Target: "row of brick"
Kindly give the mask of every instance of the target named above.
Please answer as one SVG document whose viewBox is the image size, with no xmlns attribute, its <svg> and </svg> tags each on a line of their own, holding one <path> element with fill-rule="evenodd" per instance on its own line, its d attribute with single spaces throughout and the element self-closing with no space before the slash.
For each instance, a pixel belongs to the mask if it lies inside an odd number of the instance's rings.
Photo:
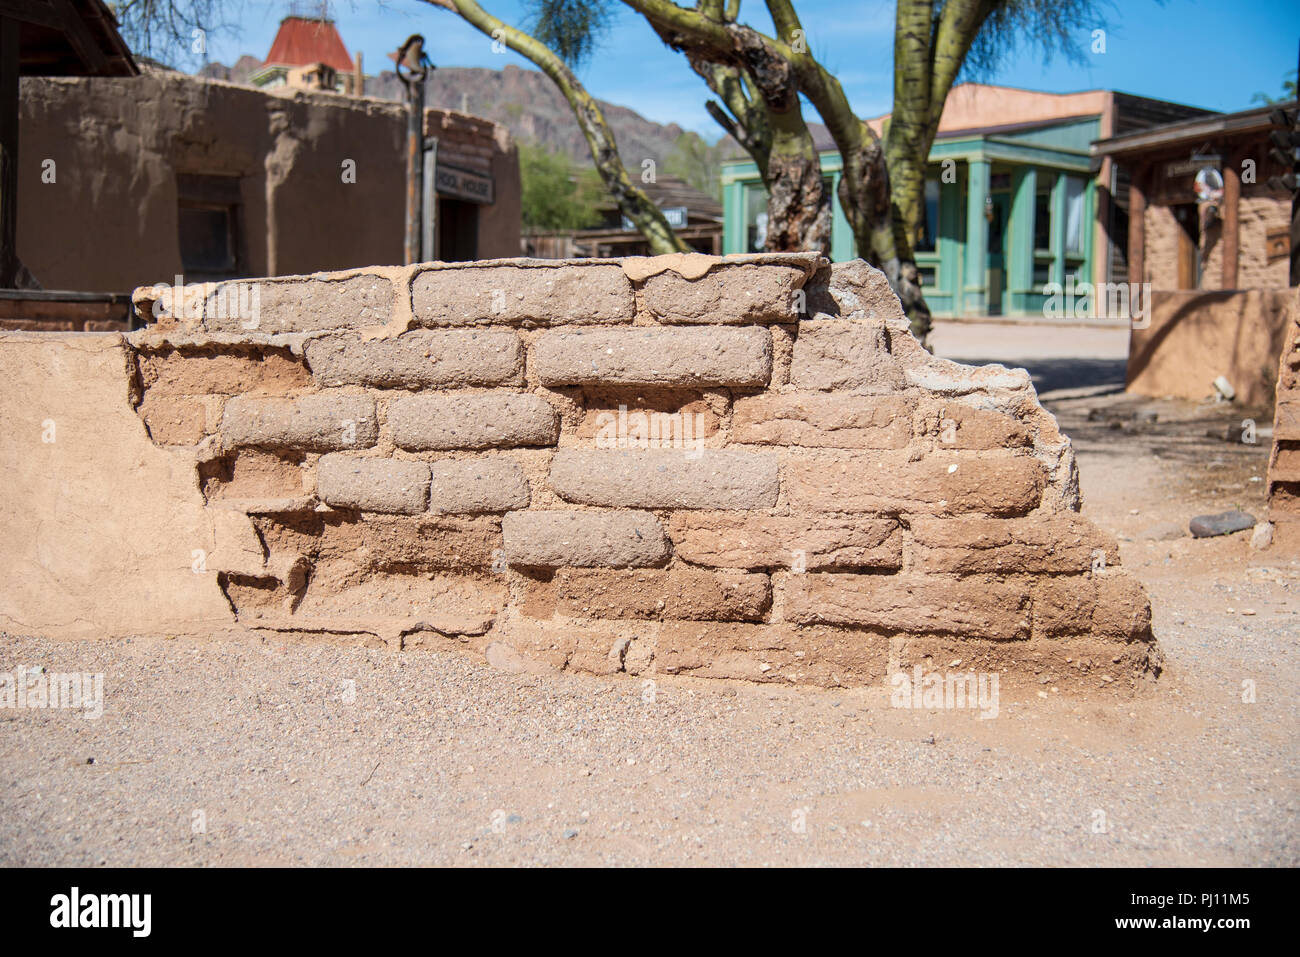
<svg viewBox="0 0 1300 957">
<path fill-rule="evenodd" d="M 660 324 L 748 325 L 795 322 L 812 316 L 804 290 L 810 274 L 826 262 L 813 254 L 793 254 L 768 262 L 732 262 L 715 265 L 702 275 L 689 277 L 668 269 L 633 280 L 620 264 L 605 262 L 567 263 L 530 260 L 434 267 L 415 273 L 406 291 L 388 275 L 366 273 L 325 278 L 309 277 L 220 283 L 206 298 L 201 327 L 209 332 L 262 334 L 355 329 L 386 324 L 396 312 L 396 296 L 409 293 L 411 314 L 418 325 L 430 328 L 489 325 L 629 324 L 640 315 Z M 224 307 L 230 301 L 249 302 L 246 286 L 255 282 L 259 299 L 256 317 L 232 312 Z M 902 316 L 882 277 L 879 301 L 894 316 Z M 146 287 L 136 297 L 139 310 L 150 311 L 158 288 Z M 199 287 L 185 287 L 200 296 Z"/>
<path fill-rule="evenodd" d="M 773 343 L 769 329 L 755 325 L 737 328 L 624 326 L 616 328 L 546 330 L 531 348 L 531 366 L 540 383 L 547 386 L 594 385 L 755 388 L 770 385 L 773 368 Z M 305 347 L 306 359 L 316 379 L 325 386 L 353 385 L 418 389 L 521 385 L 524 373 L 524 347 L 518 336 L 510 330 L 415 330 L 396 338 L 364 341 L 354 336 L 331 336 L 310 340 Z M 846 320 L 824 320 L 803 325 L 793 347 L 790 374 L 792 384 L 801 389 L 885 392 L 906 387 L 904 375 L 891 358 L 879 328 Z"/>
<path fill-rule="evenodd" d="M 1086 634 L 1105 640 L 1138 640 L 1148 633 L 1150 612 L 1137 584 L 1097 563 L 1097 553 L 1114 547 L 1078 518 L 1011 522 L 957 521 L 912 528 L 913 561 L 906 569 L 728 568 L 669 563 L 669 545 L 662 526 L 648 513 L 620 511 L 601 514 L 545 510 L 510 513 L 502 519 L 418 519 L 419 527 L 394 525 L 392 520 L 352 523 L 323 530 L 316 562 L 354 562 L 363 544 L 366 562 L 379 571 L 390 568 L 498 569 L 499 556 L 520 571 L 519 611 L 526 617 L 545 620 L 556 616 L 596 620 L 681 620 L 758 622 L 849 627 L 910 634 L 940 633 L 995 640 L 1066 637 Z M 953 562 L 954 550 L 973 543 L 970 553 Z M 1055 551 L 1040 544 L 1048 537 L 1065 544 Z M 784 542 L 786 560 L 799 541 Z"/>
<path fill-rule="evenodd" d="M 774 344 L 769 329 L 755 325 L 736 328 L 623 326 L 614 328 L 544 330 L 532 344 L 530 362 L 537 381 L 546 386 L 596 385 L 680 388 L 761 388 L 771 384 Z M 366 340 L 355 334 L 314 337 L 304 344 L 305 361 L 317 383 L 327 387 L 351 385 L 422 390 L 524 385 L 526 346 L 514 330 L 485 328 L 472 330 L 415 330 L 395 338 Z M 790 352 L 790 384 L 801 390 L 870 393 L 897 392 L 908 385 L 879 328 L 850 320 L 821 320 L 802 324 Z M 227 394 L 275 390 L 306 372 L 281 349 L 255 356 L 234 348 L 225 356 L 208 349 L 196 355 L 168 349 L 142 352 L 140 362 L 145 388 L 157 386 L 171 392 L 194 390 Z"/>
<path fill-rule="evenodd" d="M 1025 424 L 1006 413 L 933 400 L 920 404 L 915 396 L 846 396 L 791 391 L 736 398 L 729 437 L 731 444 L 851 450 L 903 450 L 916 438 L 928 436 L 950 450 L 1017 449 L 1031 446 L 1033 437 Z M 388 416 L 396 445 L 412 451 L 550 446 L 558 442 L 561 421 L 553 406 L 540 396 L 521 392 L 450 392 L 404 394 L 390 401 Z M 235 396 L 226 403 L 221 428 L 227 446 L 281 447 L 306 451 L 332 451 L 372 447 L 379 437 L 374 397 L 336 391 L 285 397 Z M 149 392 L 145 402 L 151 406 L 170 398 Z M 694 430 L 677 438 L 696 441 L 705 437 Z M 670 444 L 676 439 L 670 434 L 663 440 Z"/>
<path fill-rule="evenodd" d="M 992 640 L 1023 640 L 1032 637 L 1058 638 L 1087 634 L 1104 640 L 1139 640 L 1150 625 L 1140 589 L 1125 576 L 1104 574 L 1012 579 L 964 578 L 930 574 L 878 575 L 831 573 L 787 574 L 776 578 L 762 573 L 722 573 L 690 568 L 640 570 L 562 569 L 548 582 L 534 583 L 522 609 L 533 617 L 562 616 L 593 619 L 682 619 L 755 622 L 768 621 L 774 601 L 780 604 L 782 621 L 804 626 L 834 625 L 910 634 L 946 633 Z"/>
<path fill-rule="evenodd" d="M 717 452 L 692 461 L 678 452 L 665 457 L 637 455 L 634 469 L 623 452 L 560 450 L 550 472 L 550 484 L 561 498 L 593 509 L 528 511 L 533 492 L 521 464 L 506 455 L 428 462 L 327 454 L 317 462 L 316 496 L 330 506 L 376 513 L 507 514 L 508 553 L 511 563 L 531 567 L 641 567 L 661 564 L 672 553 L 693 564 L 722 568 L 854 568 L 893 571 L 903 567 L 904 538 L 898 519 L 883 515 L 907 514 L 914 569 L 969 574 L 987 572 L 1072 573 L 1117 563 L 1115 544 L 1079 518 L 984 518 L 971 512 L 997 513 L 987 499 L 935 502 L 936 491 L 897 499 L 898 491 L 860 492 L 859 501 L 872 507 L 857 508 L 833 487 L 791 485 L 790 504 L 800 513 L 781 517 L 762 510 L 777 503 L 777 460 L 772 455 L 742 462 L 747 453 Z M 668 528 L 649 509 L 670 509 Z M 654 461 L 668 461 L 686 469 L 654 467 Z M 1001 483 L 978 486 L 995 494 Z"/>
<path fill-rule="evenodd" d="M 506 514 L 503 525 L 505 556 L 511 564 L 529 568 L 592 567 L 650 567 L 663 563 L 671 553 L 692 564 L 721 569 L 853 569 L 892 572 L 904 567 L 904 534 L 898 520 L 769 515 L 740 511 L 677 512 L 669 517 L 667 528 L 650 512 L 537 510 Z M 1079 517 L 996 519 L 972 516 L 945 518 L 918 515 L 909 517 L 910 569 L 915 572 L 966 575 L 991 574 L 1076 574 L 1113 566 L 1119 559 L 1116 542 Z"/>
<path fill-rule="evenodd" d="M 508 513 L 504 516 L 387 518 L 320 526 L 313 561 L 328 574 L 331 563 L 355 564 L 359 559 L 375 574 L 396 570 L 501 571 L 501 560 L 519 571 L 519 611 L 526 617 L 545 620 L 556 616 L 594 620 L 728 621 L 861 628 L 881 632 L 954 635 L 998 641 L 1090 635 L 1103 640 L 1141 640 L 1149 634 L 1149 609 L 1138 584 L 1098 560 L 1098 554 L 1114 558 L 1115 543 L 1078 517 L 1001 521 L 987 520 L 913 521 L 906 546 L 913 553 L 906 567 L 899 569 L 899 527 L 869 529 L 863 534 L 881 539 L 869 568 L 813 564 L 830 558 L 799 534 L 777 543 L 778 530 L 766 529 L 771 565 L 745 568 L 668 562 L 675 547 L 678 559 L 692 556 L 691 525 L 681 537 L 675 515 L 667 530 L 651 513 L 632 511 L 588 512 L 541 510 Z M 744 534 L 754 516 L 719 512 L 707 518 L 712 530 L 731 522 L 735 534 Z M 856 529 L 846 525 L 837 536 L 824 524 L 812 533 L 823 540 L 852 541 Z M 790 568 L 803 544 L 809 546 L 807 569 Z M 756 559 L 723 559 L 741 565 Z"/>
<path fill-rule="evenodd" d="M 635 285 L 620 265 L 599 263 L 588 265 L 494 265 L 475 268 L 434 269 L 417 274 L 411 285 L 411 306 L 417 323 L 430 327 L 500 323 L 575 324 L 628 323 L 637 315 Z M 648 315 L 659 323 L 741 325 L 798 321 L 799 298 L 795 295 L 804 286 L 808 270 L 801 265 L 733 264 L 717 266 L 700 278 L 689 279 L 669 270 L 655 274 L 640 284 L 640 297 Z"/>
<path fill-rule="evenodd" d="M 396 443 L 402 448 L 415 451 L 495 448 L 554 445 L 559 435 L 559 416 L 543 398 L 527 393 L 494 392 L 469 394 L 414 394 L 401 397 L 389 404 L 388 419 Z M 379 430 L 375 401 L 371 396 L 340 393 L 314 393 L 291 398 L 235 396 L 226 403 L 221 422 L 221 438 L 226 447 L 286 448 L 296 450 L 323 452 L 371 448 L 378 442 Z"/>
<path fill-rule="evenodd" d="M 1032 457 L 1003 452 L 965 452 L 926 456 L 912 462 L 907 452 L 825 452 L 802 456 L 737 449 L 651 450 L 559 449 L 552 455 L 547 484 L 561 499 L 574 504 L 618 508 L 704 510 L 773 508 L 778 503 L 783 472 L 791 508 L 810 513 L 1026 515 L 1039 505 L 1046 482 L 1045 468 Z M 323 502 L 367 511 L 412 513 L 424 510 L 411 486 L 429 487 L 430 475 L 427 463 L 383 458 L 362 458 L 335 454 L 323 457 L 318 483 Z M 455 436 L 434 419 L 418 420 L 425 431 L 420 442 L 410 439 L 415 429 L 394 428 L 398 443 L 410 448 L 447 448 L 455 441 L 479 441 L 491 427 L 479 424 L 475 435 Z M 480 467 L 485 485 L 504 480 L 500 473 L 512 459 L 484 458 Z M 477 511 L 504 511 L 527 506 L 527 495 L 491 500 L 498 505 Z M 366 440 L 374 444 L 373 423 L 363 422 L 370 429 Z"/>
</svg>

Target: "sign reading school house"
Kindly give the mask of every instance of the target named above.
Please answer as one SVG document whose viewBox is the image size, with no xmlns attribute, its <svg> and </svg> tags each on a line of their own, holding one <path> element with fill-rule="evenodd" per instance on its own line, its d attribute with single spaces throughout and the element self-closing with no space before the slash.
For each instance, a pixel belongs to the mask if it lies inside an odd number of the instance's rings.
<svg viewBox="0 0 1300 957">
<path fill-rule="evenodd" d="M 489 176 L 439 164 L 436 173 L 436 189 L 439 194 L 478 203 L 489 204 L 493 203 L 493 179 Z"/>
</svg>

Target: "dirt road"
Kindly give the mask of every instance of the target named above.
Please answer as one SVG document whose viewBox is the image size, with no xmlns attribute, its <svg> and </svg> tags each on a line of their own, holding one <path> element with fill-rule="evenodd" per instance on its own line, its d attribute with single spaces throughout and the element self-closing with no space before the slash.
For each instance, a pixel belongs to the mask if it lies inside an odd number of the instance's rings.
<svg viewBox="0 0 1300 957">
<path fill-rule="evenodd" d="M 1040 698 L 1002 702 L 999 716 L 892 708 L 881 692 L 796 690 L 662 678 L 650 690 L 637 679 L 518 676 L 461 655 L 228 641 L 55 642 L 32 636 L 0 636 L 0 672 L 24 666 L 104 674 L 105 713 L 96 721 L 65 710 L 0 709 L 0 864 L 870 864 L 1295 865 L 1300 862 L 1300 614 L 1300 562 L 1249 549 L 1249 533 L 1205 541 L 1186 536 L 1192 515 L 1235 507 L 1262 514 L 1266 439 L 1255 446 L 1206 436 L 1235 429 L 1248 412 L 1221 404 L 1138 401 L 1113 390 L 1123 353 L 1114 334 L 1010 327 L 943 328 L 935 336 L 940 354 L 1025 364 L 1078 448 L 1086 514 L 1120 537 L 1123 561 L 1147 585 L 1168 667 L 1154 692 L 1137 700 Z"/>
</svg>

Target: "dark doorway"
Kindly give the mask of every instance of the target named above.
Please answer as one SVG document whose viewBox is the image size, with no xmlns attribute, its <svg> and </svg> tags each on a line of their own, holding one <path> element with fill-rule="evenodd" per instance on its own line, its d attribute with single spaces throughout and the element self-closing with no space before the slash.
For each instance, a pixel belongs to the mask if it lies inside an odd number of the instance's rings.
<svg viewBox="0 0 1300 957">
<path fill-rule="evenodd" d="M 437 259 L 447 262 L 469 261 L 477 258 L 477 234 L 479 206 L 473 203 L 441 197 L 438 201 L 437 221 L 438 239 Z"/>
</svg>

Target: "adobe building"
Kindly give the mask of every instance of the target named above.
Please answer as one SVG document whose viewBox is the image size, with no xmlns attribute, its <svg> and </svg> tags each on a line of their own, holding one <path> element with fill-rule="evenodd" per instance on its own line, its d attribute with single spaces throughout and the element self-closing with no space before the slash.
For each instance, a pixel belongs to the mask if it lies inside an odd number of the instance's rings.
<svg viewBox="0 0 1300 957">
<path fill-rule="evenodd" d="M 405 222 L 405 106 L 390 101 L 291 88 L 257 89 L 167 71 L 120 79 L 24 78 L 21 86 L 18 251 L 36 281 L 46 289 L 122 292 L 183 274 L 187 282 L 317 272 L 372 262 L 402 263 Z M 442 244 L 441 254 L 458 260 L 517 256 L 520 232 L 520 189 L 517 152 L 506 129 L 474 116 L 427 110 L 426 131 L 439 138 L 438 207 L 454 236 Z"/>
<path fill-rule="evenodd" d="M 1268 183 L 1288 171 L 1269 155 L 1272 105 L 1236 113 L 1200 117 L 1108 138 L 1094 145 L 1093 154 L 1117 164 L 1129 178 L 1128 281 L 1149 284 L 1153 291 L 1150 322 L 1132 330 L 1127 388 L 1140 394 L 1198 399 L 1215 393 L 1214 381 L 1222 375 L 1231 387 L 1232 398 L 1249 407 L 1271 407 L 1289 312 L 1294 306 L 1294 290 L 1289 290 L 1291 194 Z"/>
<path fill-rule="evenodd" d="M 1208 289 L 1285 288 L 1288 284 L 1289 259 L 1290 195 L 1267 185 L 1270 178 L 1288 172 L 1269 156 L 1270 112 L 1276 107 L 1268 106 L 1239 113 L 1212 115 L 1109 138 L 1096 144 L 1095 155 L 1116 161 L 1129 172 L 1131 208 L 1142 212 L 1130 218 L 1129 280 L 1150 283 L 1160 289 Z M 1201 177 L 1206 189 L 1219 189 L 1219 196 L 1197 196 L 1197 176 L 1203 170 L 1212 172 Z"/>
<path fill-rule="evenodd" d="M 424 110 L 424 136 L 436 140 L 436 207 L 433 260 L 451 262 L 518 256 L 521 221 L 521 182 L 517 150 L 506 127 L 486 119 L 446 108 Z"/>
<path fill-rule="evenodd" d="M 1127 182 L 1108 158 L 1094 159 L 1089 148 L 1094 140 L 1172 120 L 1207 114 L 1206 110 L 1107 90 L 1054 94 L 966 82 L 950 92 L 930 155 L 924 191 L 925 234 L 915 251 L 927 302 L 935 316 L 1043 316 L 1048 284 L 1111 281 L 1126 274 Z M 755 164 L 748 159 L 723 163 L 726 254 L 761 250 L 768 197 Z M 857 258 L 853 234 L 837 198 L 843 162 L 824 128 L 818 128 L 815 143 L 833 200 L 831 259 L 841 261 Z M 882 135 L 888 115 L 868 121 Z"/>
</svg>

